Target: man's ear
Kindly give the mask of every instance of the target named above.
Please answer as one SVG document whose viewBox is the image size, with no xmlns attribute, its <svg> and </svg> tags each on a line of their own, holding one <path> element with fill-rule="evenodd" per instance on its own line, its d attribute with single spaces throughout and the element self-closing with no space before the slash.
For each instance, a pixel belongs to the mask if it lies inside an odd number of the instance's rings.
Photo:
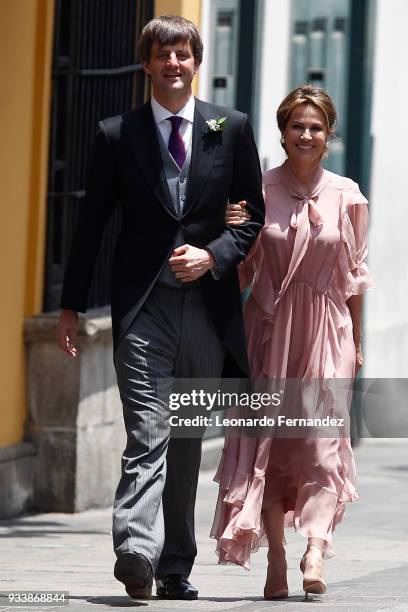
<svg viewBox="0 0 408 612">
<path fill-rule="evenodd" d="M 197 73 L 200 67 L 200 63 L 195 62 L 194 71 L 195 75 Z"/>
<path fill-rule="evenodd" d="M 149 62 L 143 62 L 143 68 L 146 74 L 146 75 L 150 76 Z"/>
</svg>

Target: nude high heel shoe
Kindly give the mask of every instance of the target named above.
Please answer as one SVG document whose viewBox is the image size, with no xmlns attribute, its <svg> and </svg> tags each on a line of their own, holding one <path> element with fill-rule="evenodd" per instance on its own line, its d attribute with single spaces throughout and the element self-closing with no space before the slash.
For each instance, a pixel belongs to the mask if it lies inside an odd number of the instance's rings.
<svg viewBox="0 0 408 612">
<path fill-rule="evenodd" d="M 264 589 L 264 598 L 268 600 L 288 598 L 287 570 L 287 566 L 284 548 L 282 544 L 281 549 L 268 550 L 268 560 L 267 577 Z"/>
<path fill-rule="evenodd" d="M 322 577 L 322 570 L 323 560 L 322 551 L 316 546 L 312 545 L 308 545 L 307 549 L 300 563 L 300 568 L 304 576 L 303 581 L 303 589 L 305 593 L 305 598 L 307 601 L 309 593 L 317 594 L 321 594 L 325 593 L 327 589 L 326 584 Z"/>
</svg>

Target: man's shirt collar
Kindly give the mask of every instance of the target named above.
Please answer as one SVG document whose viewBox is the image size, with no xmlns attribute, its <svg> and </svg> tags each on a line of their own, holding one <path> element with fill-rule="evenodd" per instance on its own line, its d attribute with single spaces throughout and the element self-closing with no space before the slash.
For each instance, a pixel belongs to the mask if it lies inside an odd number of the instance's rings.
<svg viewBox="0 0 408 612">
<path fill-rule="evenodd" d="M 156 124 L 158 124 L 170 117 L 173 113 L 166 108 L 159 104 L 152 94 L 151 99 L 151 105 L 154 118 Z M 175 116 L 179 116 L 188 121 L 192 124 L 194 121 L 195 99 L 193 95 L 191 95 L 187 103 Z"/>
</svg>

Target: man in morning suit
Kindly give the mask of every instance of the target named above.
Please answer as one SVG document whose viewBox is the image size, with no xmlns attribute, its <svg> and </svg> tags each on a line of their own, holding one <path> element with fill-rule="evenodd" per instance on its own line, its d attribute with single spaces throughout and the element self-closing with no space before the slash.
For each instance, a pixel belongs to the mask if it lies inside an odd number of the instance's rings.
<svg viewBox="0 0 408 612">
<path fill-rule="evenodd" d="M 60 347 L 74 358 L 79 312 L 85 312 L 90 285 L 104 229 L 117 204 L 122 208 L 122 227 L 117 240 L 113 271 L 112 320 L 115 364 L 128 442 L 122 458 L 122 476 L 116 492 L 113 515 L 113 536 L 116 561 L 114 574 L 133 598 L 150 598 L 154 575 L 160 599 L 197 599 L 198 591 L 187 581 L 197 552 L 194 534 L 194 509 L 201 450 L 201 439 L 170 438 L 169 409 L 156 390 L 160 378 L 244 377 L 249 375 L 236 266 L 244 259 L 263 224 L 264 214 L 259 159 L 247 115 L 195 99 L 190 86 L 202 60 L 202 42 L 195 25 L 182 17 L 166 15 L 149 21 L 142 33 L 138 49 L 147 75 L 151 78 L 152 96 L 146 104 L 122 115 L 102 120 L 95 138 L 84 203 L 81 210 L 64 281 L 58 332 Z M 246 199 L 250 220 L 238 227 L 226 227 L 224 219 L 227 202 L 237 202 Z M 221 130 L 217 120 L 226 117 Z"/>
</svg>

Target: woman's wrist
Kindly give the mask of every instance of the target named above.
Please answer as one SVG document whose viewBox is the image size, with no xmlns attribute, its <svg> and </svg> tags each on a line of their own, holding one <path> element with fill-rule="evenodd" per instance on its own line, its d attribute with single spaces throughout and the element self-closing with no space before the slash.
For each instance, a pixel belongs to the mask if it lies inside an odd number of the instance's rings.
<svg viewBox="0 0 408 612">
<path fill-rule="evenodd" d="M 352 328 L 353 338 L 356 339 L 360 338 L 361 340 L 362 334 L 362 329 L 360 325 L 357 325 L 353 324 Z"/>
<path fill-rule="evenodd" d="M 362 338 L 361 334 L 359 335 L 353 335 L 353 338 L 355 346 L 360 347 L 362 343 Z"/>
</svg>

